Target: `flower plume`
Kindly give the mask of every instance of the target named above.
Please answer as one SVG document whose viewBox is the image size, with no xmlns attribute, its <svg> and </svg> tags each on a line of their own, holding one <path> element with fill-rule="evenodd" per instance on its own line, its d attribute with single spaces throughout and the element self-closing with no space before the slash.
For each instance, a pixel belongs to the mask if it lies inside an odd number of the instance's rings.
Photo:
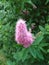
<svg viewBox="0 0 49 65">
<path fill-rule="evenodd" d="M 15 40 L 17 43 L 22 45 L 26 48 L 30 46 L 34 41 L 34 37 L 32 35 L 32 33 L 31 33 L 27 30 L 27 26 L 25 22 L 27 22 L 22 19 L 19 19 L 16 24 L 15 35 Z"/>
</svg>

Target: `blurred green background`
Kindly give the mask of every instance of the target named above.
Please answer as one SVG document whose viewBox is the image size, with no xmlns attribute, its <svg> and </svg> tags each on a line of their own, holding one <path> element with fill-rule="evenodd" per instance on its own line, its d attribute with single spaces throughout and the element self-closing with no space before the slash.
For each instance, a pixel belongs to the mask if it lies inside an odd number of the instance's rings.
<svg viewBox="0 0 49 65">
<path fill-rule="evenodd" d="M 0 65 L 49 65 L 49 0 L 0 0 Z M 28 22 L 26 22 L 28 29 L 31 28 L 32 32 L 32 34 L 34 34 L 36 38 L 34 42 L 29 48 L 25 48 L 22 46 L 17 44 L 17 42 L 15 42 L 15 29 L 16 21 L 20 18 L 22 18 Z"/>
</svg>

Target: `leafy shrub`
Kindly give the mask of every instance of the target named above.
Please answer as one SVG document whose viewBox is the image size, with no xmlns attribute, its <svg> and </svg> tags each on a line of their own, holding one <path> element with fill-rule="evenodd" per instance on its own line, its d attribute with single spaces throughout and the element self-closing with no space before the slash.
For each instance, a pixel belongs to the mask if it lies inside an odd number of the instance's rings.
<svg viewBox="0 0 49 65">
<path fill-rule="evenodd" d="M 15 1 L 11 0 L 0 0 L 0 65 L 43 65 L 41 64 L 45 65 L 49 65 L 49 0 L 13 0 Z M 32 34 L 33 32 L 36 37 L 35 41 L 34 42 L 29 48 L 25 48 L 20 45 L 18 45 L 15 41 L 15 29 L 16 21 L 20 18 L 22 18 L 26 20 L 27 22 L 26 21 L 28 29 L 31 28 L 32 30 Z M 33 28 L 34 25 L 34 30 Z"/>
</svg>

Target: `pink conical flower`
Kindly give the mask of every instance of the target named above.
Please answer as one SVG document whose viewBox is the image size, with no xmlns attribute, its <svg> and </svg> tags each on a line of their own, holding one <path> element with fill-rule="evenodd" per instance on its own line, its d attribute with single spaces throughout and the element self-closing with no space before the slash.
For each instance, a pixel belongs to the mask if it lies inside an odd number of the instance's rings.
<svg viewBox="0 0 49 65">
<path fill-rule="evenodd" d="M 27 27 L 25 21 L 23 19 L 19 19 L 16 24 L 15 35 L 15 39 L 18 44 L 22 44 L 25 48 L 29 47 L 33 42 L 34 41 L 34 37 L 32 35 L 27 29 Z"/>
</svg>

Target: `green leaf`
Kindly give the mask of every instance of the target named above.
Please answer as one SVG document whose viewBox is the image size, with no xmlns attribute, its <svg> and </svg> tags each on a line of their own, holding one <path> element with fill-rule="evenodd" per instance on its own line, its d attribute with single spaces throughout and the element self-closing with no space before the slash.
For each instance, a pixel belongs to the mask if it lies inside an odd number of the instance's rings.
<svg viewBox="0 0 49 65">
<path fill-rule="evenodd" d="M 21 61 L 25 61 L 24 60 L 29 57 L 28 56 L 27 53 L 28 55 L 28 50 L 26 49 L 22 49 L 22 50 L 16 53 L 15 53 L 13 57 L 17 60 L 17 62 L 21 60 Z"/>
<path fill-rule="evenodd" d="M 43 38 L 44 38 L 43 33 L 39 32 L 36 37 L 35 41 L 34 41 L 33 45 L 39 45 Z"/>
<path fill-rule="evenodd" d="M 22 60 L 23 62 L 27 59 L 29 58 L 28 51 L 29 53 L 28 49 L 25 49 L 23 53 Z"/>
<path fill-rule="evenodd" d="M 41 26 L 39 26 L 39 28 L 41 31 L 41 33 L 42 31 L 44 35 L 46 31 L 45 28 L 44 28 Z"/>
<path fill-rule="evenodd" d="M 33 46 L 29 48 L 29 51 L 34 58 L 38 58 L 44 60 L 44 58 L 39 47 L 35 47 L 35 45 L 33 48 Z"/>
<path fill-rule="evenodd" d="M 0 10 L 0 20 L 5 17 L 6 12 L 4 10 Z"/>
<path fill-rule="evenodd" d="M 49 33 L 49 24 L 47 24 L 46 23 L 45 28 Z"/>
<path fill-rule="evenodd" d="M 40 46 L 41 51 L 45 53 L 47 53 L 47 51 L 45 51 L 45 49 L 41 47 Z"/>
<path fill-rule="evenodd" d="M 15 55 L 13 57 L 18 61 L 22 60 L 23 52 L 24 51 L 21 51 L 13 54 Z"/>
<path fill-rule="evenodd" d="M 46 6 L 49 2 L 49 0 L 46 0 L 46 4 L 45 2 Z"/>
<path fill-rule="evenodd" d="M 39 48 L 37 49 L 36 50 L 36 54 L 38 58 L 44 60 L 43 54 L 41 52 Z"/>
<path fill-rule="evenodd" d="M 49 45 L 49 43 L 42 43 L 38 46 L 43 47 L 44 47 Z"/>
<path fill-rule="evenodd" d="M 6 64 L 9 65 L 15 65 L 15 63 L 9 60 L 7 60 Z"/>
<path fill-rule="evenodd" d="M 31 47 L 30 46 L 29 51 L 34 58 L 36 58 L 36 50 L 33 46 L 33 48 Z"/>
<path fill-rule="evenodd" d="M 26 0 L 26 4 L 27 3 L 33 6 L 33 8 L 37 8 L 37 6 L 30 0 Z"/>
<path fill-rule="evenodd" d="M 49 49 L 47 51 L 49 54 Z"/>
</svg>

